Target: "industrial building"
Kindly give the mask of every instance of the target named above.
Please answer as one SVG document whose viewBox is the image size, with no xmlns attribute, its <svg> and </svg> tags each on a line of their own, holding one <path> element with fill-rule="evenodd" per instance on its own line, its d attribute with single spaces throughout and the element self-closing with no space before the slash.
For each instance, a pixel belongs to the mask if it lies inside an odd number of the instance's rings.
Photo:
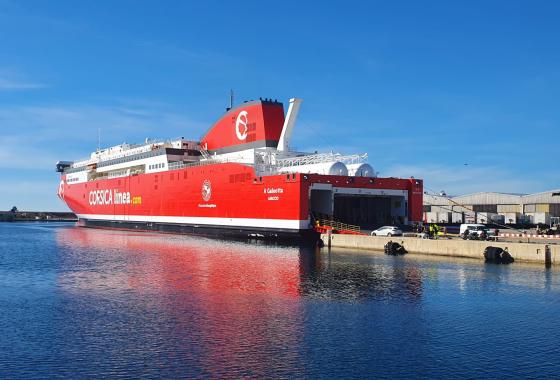
<svg viewBox="0 0 560 380">
<path fill-rule="evenodd" d="M 424 222 L 431 223 L 492 223 L 518 225 L 550 224 L 558 220 L 560 216 L 560 189 L 533 194 L 513 194 L 489 192 L 483 192 L 460 196 L 449 197 L 444 194 L 440 195 L 424 194 Z"/>
</svg>

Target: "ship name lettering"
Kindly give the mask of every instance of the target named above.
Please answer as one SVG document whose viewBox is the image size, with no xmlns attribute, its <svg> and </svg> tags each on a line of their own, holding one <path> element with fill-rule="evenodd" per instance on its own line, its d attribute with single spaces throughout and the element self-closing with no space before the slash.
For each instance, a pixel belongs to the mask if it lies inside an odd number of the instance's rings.
<svg viewBox="0 0 560 380">
<path fill-rule="evenodd" d="M 115 189 L 114 192 L 114 200 L 115 204 L 130 204 L 131 197 L 129 192 L 122 192 L 122 193 Z"/>
<path fill-rule="evenodd" d="M 284 190 L 282 189 L 284 188 L 266 188 L 265 190 L 264 188 L 264 193 L 267 194 L 282 194 Z"/>
<path fill-rule="evenodd" d="M 89 204 L 92 205 L 108 205 L 112 204 L 113 201 L 112 196 L 112 192 L 109 190 L 95 190 L 89 192 Z"/>
<path fill-rule="evenodd" d="M 88 198 L 90 206 L 101 205 L 124 204 L 131 204 L 131 196 L 129 192 L 120 192 L 116 189 L 113 191 L 106 189 L 100 190 L 94 190 L 89 192 L 89 198 Z"/>
</svg>

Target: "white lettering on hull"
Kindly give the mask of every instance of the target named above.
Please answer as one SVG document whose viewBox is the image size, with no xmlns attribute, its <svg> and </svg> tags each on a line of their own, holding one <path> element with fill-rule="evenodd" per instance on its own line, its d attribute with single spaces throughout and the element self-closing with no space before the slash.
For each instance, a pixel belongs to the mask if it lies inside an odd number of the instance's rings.
<svg viewBox="0 0 560 380">
<path fill-rule="evenodd" d="M 283 194 L 284 190 L 283 188 L 265 188 L 264 191 L 265 194 Z"/>
<path fill-rule="evenodd" d="M 89 198 L 88 198 L 90 206 L 103 205 L 109 205 L 116 204 L 114 205 L 127 204 L 131 204 L 131 196 L 129 192 L 119 192 L 116 188 L 112 191 L 107 189 L 103 189 L 101 190 L 94 190 L 89 192 Z"/>
<path fill-rule="evenodd" d="M 280 194 L 283 194 L 284 190 L 283 188 L 267 188 L 263 189 L 264 194 L 270 195 L 267 198 L 268 201 L 279 201 L 280 199 Z"/>
</svg>

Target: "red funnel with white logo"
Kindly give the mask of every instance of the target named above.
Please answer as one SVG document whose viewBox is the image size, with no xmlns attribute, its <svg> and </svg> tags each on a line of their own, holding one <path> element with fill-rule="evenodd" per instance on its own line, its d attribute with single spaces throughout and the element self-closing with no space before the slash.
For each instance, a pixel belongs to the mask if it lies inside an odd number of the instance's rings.
<svg viewBox="0 0 560 380">
<path fill-rule="evenodd" d="M 221 154 L 249 149 L 267 147 L 277 147 L 284 123 L 284 113 L 283 104 L 278 102 L 266 101 L 259 100 L 245 103 L 228 111 L 224 116 L 213 125 L 201 140 L 201 146 L 211 153 Z"/>
</svg>

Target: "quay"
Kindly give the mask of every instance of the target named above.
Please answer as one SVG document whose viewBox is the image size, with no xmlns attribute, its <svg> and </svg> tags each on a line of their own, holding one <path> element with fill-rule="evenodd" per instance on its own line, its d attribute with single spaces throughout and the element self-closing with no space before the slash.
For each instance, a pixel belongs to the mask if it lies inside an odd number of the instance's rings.
<svg viewBox="0 0 560 380">
<path fill-rule="evenodd" d="M 542 264 L 547 266 L 552 265 L 560 265 L 560 245 L 537 243 L 504 242 L 440 239 L 434 240 L 415 237 L 387 237 L 362 235 L 322 233 L 321 239 L 326 247 L 349 248 L 373 251 L 383 251 L 386 244 L 390 241 L 395 242 L 403 246 L 409 253 L 439 256 L 470 258 L 484 260 L 484 250 L 489 246 L 501 248 L 509 253 L 516 261 Z"/>
</svg>

